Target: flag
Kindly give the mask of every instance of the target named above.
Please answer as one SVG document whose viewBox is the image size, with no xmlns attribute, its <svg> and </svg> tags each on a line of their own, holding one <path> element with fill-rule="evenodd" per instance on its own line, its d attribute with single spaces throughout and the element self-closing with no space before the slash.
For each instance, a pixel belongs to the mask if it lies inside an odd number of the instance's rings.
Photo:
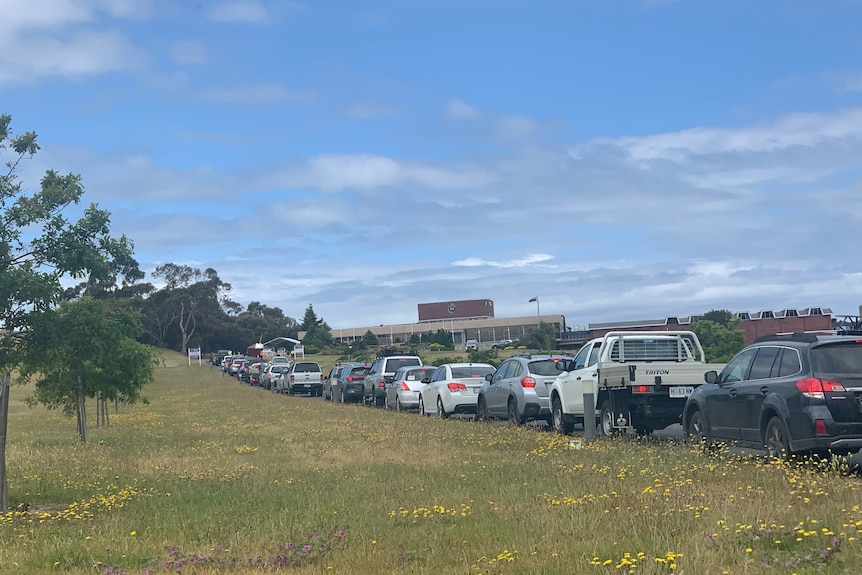
<svg viewBox="0 0 862 575">
<path fill-rule="evenodd" d="M 538 296 L 534 296 L 534 297 L 528 300 L 528 303 L 537 302 L 538 300 Z"/>
</svg>

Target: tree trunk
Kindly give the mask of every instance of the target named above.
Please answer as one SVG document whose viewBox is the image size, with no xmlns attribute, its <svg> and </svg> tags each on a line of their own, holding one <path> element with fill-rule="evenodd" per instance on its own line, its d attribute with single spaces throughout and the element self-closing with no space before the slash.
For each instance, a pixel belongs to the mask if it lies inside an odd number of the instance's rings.
<svg viewBox="0 0 862 575">
<path fill-rule="evenodd" d="M 78 377 L 79 388 L 78 393 L 78 430 L 81 443 L 88 443 L 88 435 L 86 415 L 86 397 L 84 393 L 84 388 L 80 377 Z"/>
<path fill-rule="evenodd" d="M 0 378 L 0 512 L 4 513 L 8 511 L 8 490 L 6 460 L 6 445 L 9 401 L 11 372 L 7 370 L 1 380 Z"/>
</svg>

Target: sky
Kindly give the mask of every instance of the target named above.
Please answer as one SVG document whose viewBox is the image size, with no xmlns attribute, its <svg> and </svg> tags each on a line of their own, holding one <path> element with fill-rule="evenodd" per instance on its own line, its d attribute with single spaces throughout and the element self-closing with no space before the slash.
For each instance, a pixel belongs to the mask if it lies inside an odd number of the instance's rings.
<svg viewBox="0 0 862 575">
<path fill-rule="evenodd" d="M 215 269 L 238 303 L 260 302 L 299 319 L 309 304 L 333 328 L 416 322 L 418 303 L 485 298 L 494 300 L 497 317 L 534 316 L 537 295 L 542 314 L 563 314 L 569 326 L 702 313 L 712 309 L 747 311 L 824 306 L 839 314 L 858 314 L 862 291 L 862 0 L 847 0 L 290 0 L 0 0 L 0 112 L 13 115 L 12 132 L 37 131 L 42 151 L 22 164 L 18 174 L 26 189 L 36 189 L 46 169 L 81 174 L 86 190 L 83 201 L 110 211 L 112 233 L 130 238 L 143 272 L 165 263 Z"/>
</svg>

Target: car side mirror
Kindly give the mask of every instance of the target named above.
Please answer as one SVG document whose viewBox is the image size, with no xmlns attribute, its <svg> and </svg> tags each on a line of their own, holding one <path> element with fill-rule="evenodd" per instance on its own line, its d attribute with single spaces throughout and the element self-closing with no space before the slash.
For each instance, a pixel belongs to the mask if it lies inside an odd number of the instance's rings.
<svg viewBox="0 0 862 575">
<path fill-rule="evenodd" d="M 494 374 L 486 374 L 484 378 L 485 380 L 490 382 L 492 379 Z"/>
<path fill-rule="evenodd" d="M 711 384 L 718 382 L 718 374 L 715 370 L 711 370 L 704 373 L 704 381 Z"/>
<path fill-rule="evenodd" d="M 425 378 L 420 379 L 421 383 L 425 384 L 430 383 L 431 379 L 430 377 L 425 377 Z"/>
</svg>

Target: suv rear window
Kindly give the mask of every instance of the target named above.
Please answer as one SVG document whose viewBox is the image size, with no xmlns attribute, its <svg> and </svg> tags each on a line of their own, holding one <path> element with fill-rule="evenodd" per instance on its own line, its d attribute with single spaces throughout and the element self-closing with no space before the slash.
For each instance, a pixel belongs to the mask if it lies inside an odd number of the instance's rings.
<svg viewBox="0 0 862 575">
<path fill-rule="evenodd" d="M 545 360 L 533 361 L 529 363 L 529 372 L 535 374 L 545 376 L 555 376 L 563 372 L 564 370 L 557 368 L 557 361 L 554 359 L 547 359 Z"/>
<path fill-rule="evenodd" d="M 294 368 L 294 372 L 321 372 L 319 364 L 311 362 L 297 362 Z"/>
<path fill-rule="evenodd" d="M 421 364 L 419 358 L 388 358 L 385 363 L 384 372 L 387 373 L 393 373 L 402 367 L 411 366 L 420 366 Z"/>
<path fill-rule="evenodd" d="M 361 366 L 359 367 L 355 367 L 350 370 L 350 374 L 348 375 L 366 375 L 368 372 L 369 368 L 366 366 Z"/>
<path fill-rule="evenodd" d="M 468 378 L 473 377 L 482 378 L 486 375 L 495 373 L 495 369 L 482 366 L 478 366 L 474 367 L 452 367 L 452 374 L 453 378 Z"/>
<path fill-rule="evenodd" d="M 854 343 L 850 344 L 844 343 L 812 347 L 810 354 L 814 374 L 862 374 L 862 345 Z"/>
</svg>

